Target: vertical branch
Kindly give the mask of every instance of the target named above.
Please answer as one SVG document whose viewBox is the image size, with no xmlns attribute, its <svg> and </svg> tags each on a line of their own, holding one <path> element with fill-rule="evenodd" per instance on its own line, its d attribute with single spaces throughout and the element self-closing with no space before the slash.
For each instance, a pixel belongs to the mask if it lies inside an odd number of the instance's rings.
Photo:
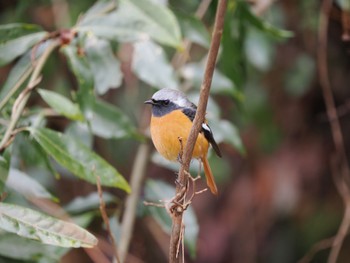
<svg viewBox="0 0 350 263">
<path fill-rule="evenodd" d="M 148 144 L 143 144 L 139 146 L 132 170 L 130 186 L 132 190 L 131 194 L 127 197 L 125 205 L 125 210 L 122 222 L 121 223 L 121 237 L 119 248 L 119 254 L 121 263 L 125 262 L 130 242 L 132 236 L 134 223 L 136 215 L 137 204 L 141 189 L 141 184 L 143 180 L 145 174 L 147 162 L 149 158 L 149 152 L 150 148 Z"/>
<path fill-rule="evenodd" d="M 188 172 L 194 146 L 203 122 L 204 122 L 206 109 L 209 96 L 212 79 L 214 71 L 224 25 L 224 20 L 227 4 L 226 0 L 220 0 L 217 8 L 214 28 L 212 36 L 212 41 L 210 47 L 203 80 L 201 88 L 200 97 L 196 114 L 194 119 L 192 128 L 185 146 L 182 160 L 182 164 L 177 179 L 179 183 L 176 188 L 176 195 L 181 194 L 181 186 L 187 185 L 188 179 Z M 177 257 L 177 246 L 181 240 L 183 215 L 183 211 L 174 210 L 172 214 L 172 228 L 169 253 L 169 262 L 179 262 L 179 257 Z"/>
<path fill-rule="evenodd" d="M 348 163 L 346 152 L 344 144 L 344 139 L 336 107 L 329 77 L 327 58 L 327 40 L 329 24 L 329 16 L 332 6 L 332 0 L 324 0 L 321 7 L 321 10 L 318 37 L 318 48 L 317 52 L 318 58 L 318 64 L 320 83 L 322 90 L 324 100 L 326 105 L 327 115 L 330 123 L 333 140 L 335 147 L 335 162 L 332 163 L 332 174 L 338 191 L 342 198 L 345 205 L 345 210 L 341 224 L 334 239 L 328 260 L 329 263 L 335 263 L 337 260 L 344 240 L 350 226 L 350 191 L 348 183 L 350 173 Z"/>
</svg>

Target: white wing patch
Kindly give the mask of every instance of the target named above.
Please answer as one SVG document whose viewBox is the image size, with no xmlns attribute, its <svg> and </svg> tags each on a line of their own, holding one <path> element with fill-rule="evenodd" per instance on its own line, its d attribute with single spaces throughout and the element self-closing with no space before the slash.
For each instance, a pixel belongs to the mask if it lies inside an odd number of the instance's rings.
<svg viewBox="0 0 350 263">
<path fill-rule="evenodd" d="M 205 123 L 203 123 L 202 126 L 203 129 L 210 132 L 211 134 L 212 132 L 209 126 Z"/>
</svg>

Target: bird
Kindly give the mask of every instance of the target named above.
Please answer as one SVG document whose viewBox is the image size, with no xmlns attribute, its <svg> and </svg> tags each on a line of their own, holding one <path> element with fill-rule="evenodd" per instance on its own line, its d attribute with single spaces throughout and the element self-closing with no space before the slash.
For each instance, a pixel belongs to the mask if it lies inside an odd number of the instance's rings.
<svg viewBox="0 0 350 263">
<path fill-rule="evenodd" d="M 151 138 L 156 149 L 163 157 L 171 161 L 179 161 L 181 157 L 180 155 L 186 144 L 193 122 L 197 109 L 196 105 L 189 100 L 184 93 L 178 90 L 166 88 L 163 88 L 153 94 L 152 98 L 144 102 L 146 104 L 150 104 L 152 107 L 152 113 L 150 127 Z M 192 155 L 192 159 L 199 159 L 203 164 L 207 185 L 213 194 L 217 195 L 218 191 L 211 168 L 208 161 L 207 155 L 210 144 L 219 157 L 222 157 L 220 150 L 215 140 L 211 129 L 206 120 L 202 124 L 201 130 L 196 141 Z"/>
</svg>

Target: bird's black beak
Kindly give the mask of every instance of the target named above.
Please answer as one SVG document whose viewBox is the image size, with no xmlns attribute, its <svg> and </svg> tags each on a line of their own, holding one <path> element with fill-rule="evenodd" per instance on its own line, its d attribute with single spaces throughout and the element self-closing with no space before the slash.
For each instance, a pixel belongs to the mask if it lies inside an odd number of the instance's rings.
<svg viewBox="0 0 350 263">
<path fill-rule="evenodd" d="M 145 104 L 149 104 L 154 105 L 154 101 L 151 99 L 149 100 L 147 100 L 143 103 Z"/>
</svg>

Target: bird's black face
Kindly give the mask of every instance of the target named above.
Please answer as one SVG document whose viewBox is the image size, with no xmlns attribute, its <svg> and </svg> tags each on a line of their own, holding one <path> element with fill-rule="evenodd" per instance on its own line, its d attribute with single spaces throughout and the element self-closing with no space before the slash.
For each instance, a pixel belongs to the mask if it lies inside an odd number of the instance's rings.
<svg viewBox="0 0 350 263">
<path fill-rule="evenodd" d="M 181 108 L 173 102 L 167 99 L 163 100 L 158 100 L 152 99 L 144 102 L 146 104 L 151 104 L 152 106 L 152 112 L 153 116 L 158 117 L 164 116 L 172 111 Z"/>
</svg>

